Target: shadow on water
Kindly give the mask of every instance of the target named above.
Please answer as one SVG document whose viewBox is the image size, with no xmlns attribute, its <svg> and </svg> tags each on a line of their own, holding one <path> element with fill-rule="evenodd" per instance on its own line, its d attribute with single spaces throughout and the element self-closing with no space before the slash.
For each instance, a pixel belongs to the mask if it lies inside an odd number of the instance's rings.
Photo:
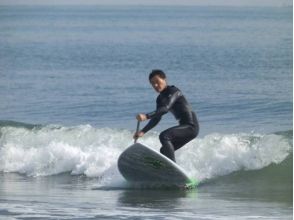
<svg viewBox="0 0 294 220">
<path fill-rule="evenodd" d="M 125 190 L 120 193 L 117 202 L 119 206 L 140 207 L 157 209 L 166 209 L 171 210 L 179 205 L 183 199 L 187 198 L 197 198 L 197 190 L 195 189 L 186 191 L 182 190 L 153 190 L 149 189 L 145 190 L 133 189 L 128 189 L 130 190 Z"/>
</svg>

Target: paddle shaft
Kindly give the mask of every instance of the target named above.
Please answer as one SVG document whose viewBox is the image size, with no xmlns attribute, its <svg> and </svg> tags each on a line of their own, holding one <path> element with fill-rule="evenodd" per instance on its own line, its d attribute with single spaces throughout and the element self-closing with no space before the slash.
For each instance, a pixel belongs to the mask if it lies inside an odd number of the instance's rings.
<svg viewBox="0 0 294 220">
<path fill-rule="evenodd" d="M 139 131 L 140 125 L 140 121 L 137 121 L 136 133 L 140 132 Z M 139 137 L 135 138 L 134 143 L 136 143 L 138 139 L 138 138 Z"/>
</svg>

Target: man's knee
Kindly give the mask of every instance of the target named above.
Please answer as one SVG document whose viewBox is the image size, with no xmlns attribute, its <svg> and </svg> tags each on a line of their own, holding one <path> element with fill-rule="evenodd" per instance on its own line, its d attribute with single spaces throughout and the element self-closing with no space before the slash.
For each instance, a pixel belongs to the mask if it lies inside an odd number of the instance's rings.
<svg viewBox="0 0 294 220">
<path fill-rule="evenodd" d="M 166 141 L 170 141 L 171 140 L 171 136 L 168 131 L 162 131 L 164 132 L 160 133 L 159 138 L 161 142 L 161 143 Z"/>
</svg>

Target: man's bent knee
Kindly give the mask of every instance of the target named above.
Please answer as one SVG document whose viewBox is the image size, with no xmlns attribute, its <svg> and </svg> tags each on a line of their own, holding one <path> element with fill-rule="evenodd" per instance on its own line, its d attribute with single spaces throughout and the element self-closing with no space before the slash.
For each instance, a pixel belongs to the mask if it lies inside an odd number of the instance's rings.
<svg viewBox="0 0 294 220">
<path fill-rule="evenodd" d="M 159 135 L 159 140 L 160 138 L 161 143 L 168 141 L 172 140 L 171 139 L 171 137 L 169 133 L 170 132 L 165 131 L 163 132 Z"/>
</svg>

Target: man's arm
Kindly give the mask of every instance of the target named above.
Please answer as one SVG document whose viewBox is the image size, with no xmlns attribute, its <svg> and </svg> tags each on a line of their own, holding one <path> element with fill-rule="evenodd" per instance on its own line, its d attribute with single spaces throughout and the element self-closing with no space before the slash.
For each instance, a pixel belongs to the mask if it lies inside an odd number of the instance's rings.
<svg viewBox="0 0 294 220">
<path fill-rule="evenodd" d="M 147 119 L 151 119 L 159 117 L 163 116 L 162 115 L 167 113 L 176 101 L 182 94 L 180 90 L 179 91 L 178 89 L 169 94 L 168 99 L 157 108 L 156 111 L 151 112 L 146 114 L 147 118 Z"/>
<path fill-rule="evenodd" d="M 157 117 L 153 117 L 148 123 L 141 131 L 145 133 L 146 133 L 157 125 L 161 119 L 161 116 Z"/>
<path fill-rule="evenodd" d="M 149 122 L 141 131 L 145 133 L 152 129 L 153 128 L 158 124 L 161 119 L 162 115 L 167 113 L 179 97 L 183 95 L 182 94 L 180 90 L 176 89 L 169 94 L 167 100 L 163 103 L 160 102 L 158 98 L 157 101 L 157 107 L 156 111 L 151 112 L 146 114 L 147 119 L 151 119 Z"/>
</svg>

